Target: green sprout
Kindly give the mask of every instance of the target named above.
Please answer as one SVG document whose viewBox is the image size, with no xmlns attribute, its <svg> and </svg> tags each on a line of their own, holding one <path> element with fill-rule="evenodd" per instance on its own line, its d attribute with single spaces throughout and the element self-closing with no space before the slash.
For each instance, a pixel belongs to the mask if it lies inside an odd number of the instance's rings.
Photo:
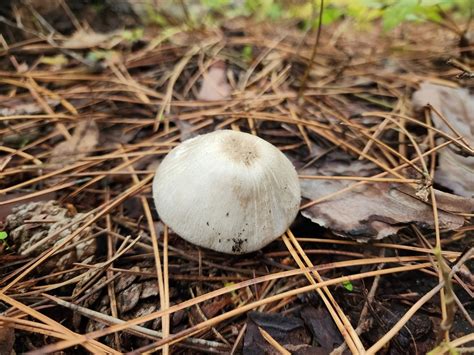
<svg viewBox="0 0 474 355">
<path fill-rule="evenodd" d="M 9 249 L 9 246 L 6 240 L 8 237 L 8 233 L 5 231 L 0 231 L 0 242 L 4 244 L 5 246 L 6 244 L 6 249 Z"/>
<path fill-rule="evenodd" d="M 242 52 L 242 56 L 245 61 L 249 62 L 252 60 L 253 54 L 253 50 L 252 46 L 248 45 L 247 45 L 243 47 Z"/>
<path fill-rule="evenodd" d="M 344 281 L 342 284 L 345 289 L 351 292 L 353 291 L 353 284 L 349 281 Z"/>
</svg>

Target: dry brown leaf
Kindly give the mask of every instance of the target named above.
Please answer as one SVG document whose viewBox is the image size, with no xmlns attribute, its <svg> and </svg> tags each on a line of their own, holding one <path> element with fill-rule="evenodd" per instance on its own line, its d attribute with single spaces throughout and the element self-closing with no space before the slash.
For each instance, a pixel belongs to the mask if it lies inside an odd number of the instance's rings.
<svg viewBox="0 0 474 355">
<path fill-rule="evenodd" d="M 315 205 L 302 211 L 303 216 L 322 226 L 333 230 L 336 234 L 361 241 L 379 239 L 396 234 L 398 230 L 413 222 L 422 228 L 433 229 L 434 223 L 431 205 L 416 198 L 416 190 L 406 185 L 382 183 L 366 183 Z M 447 211 L 452 211 L 468 213 L 474 210 L 474 200 L 436 191 L 439 213 L 439 221 L 441 230 L 452 230 L 461 227 L 464 223 L 464 218 Z M 308 199 L 315 200 L 340 190 L 355 183 L 353 181 L 341 180 L 305 180 L 300 181 L 302 196 Z M 299 172 L 303 175 L 355 175 L 364 176 L 364 172 L 370 171 L 371 164 L 358 161 L 347 163 L 339 161 L 325 164 L 323 169 L 310 168 Z M 358 165 L 359 174 L 354 174 L 354 164 Z M 345 169 L 349 173 L 344 173 L 343 164 L 350 164 Z"/>
<path fill-rule="evenodd" d="M 15 334 L 14 329 L 10 327 L 6 324 L 0 324 L 0 354 L 8 355 L 13 354 L 14 354 L 13 348 L 15 340 Z"/>
<path fill-rule="evenodd" d="M 259 328 L 261 328 L 270 334 L 270 336 L 278 342 L 282 346 L 293 353 L 304 351 L 305 354 L 322 354 L 311 348 L 311 337 L 305 327 L 303 320 L 294 316 L 286 315 L 256 312 L 249 312 L 247 315 L 247 324 L 242 353 L 245 354 L 281 354 L 277 350 L 272 347 L 262 335 Z"/>
<path fill-rule="evenodd" d="M 48 163 L 54 168 L 59 168 L 73 163 L 89 154 L 96 147 L 99 140 L 99 129 L 94 121 L 89 121 L 87 122 L 83 121 L 78 124 L 70 140 L 62 142 L 57 145 L 53 148 L 51 157 Z"/>
<path fill-rule="evenodd" d="M 226 74 L 226 64 L 222 61 L 218 61 L 212 65 L 206 73 L 204 73 L 203 78 L 202 84 L 200 90 L 198 94 L 198 99 L 206 101 L 211 101 L 222 100 L 226 99 L 230 96 L 231 92 L 231 88 L 227 81 Z"/>
<path fill-rule="evenodd" d="M 449 122 L 465 139 L 474 148 L 474 96 L 470 95 L 467 89 L 453 88 L 437 85 L 427 82 L 420 84 L 420 89 L 413 94 L 413 103 L 415 108 L 419 109 L 429 104 L 442 114 Z M 474 197 L 474 157 L 468 157 L 458 154 L 449 147 L 440 150 L 439 157 L 439 164 L 435 174 L 435 182 L 447 187 L 454 191 L 457 194 L 468 197 Z M 455 135 L 445 122 L 432 112 L 431 117 L 435 127 L 451 135 Z"/>
<path fill-rule="evenodd" d="M 333 320 L 328 310 L 323 307 L 316 308 L 307 304 L 300 312 L 301 317 L 311 332 L 313 337 L 313 343 L 317 342 L 326 353 L 330 353 L 336 346 L 340 345 L 343 341 L 342 337 Z"/>
</svg>

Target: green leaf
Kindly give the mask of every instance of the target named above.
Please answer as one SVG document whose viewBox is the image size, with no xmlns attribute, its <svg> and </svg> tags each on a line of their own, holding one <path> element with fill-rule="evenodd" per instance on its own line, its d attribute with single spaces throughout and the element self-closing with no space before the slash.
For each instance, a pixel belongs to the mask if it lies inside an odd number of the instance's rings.
<svg viewBox="0 0 474 355">
<path fill-rule="evenodd" d="M 55 56 L 45 56 L 40 58 L 40 63 L 50 65 L 54 65 L 59 66 L 68 64 L 68 60 L 63 53 Z"/>
<path fill-rule="evenodd" d="M 349 281 L 345 281 L 342 283 L 345 289 L 351 292 L 353 291 L 353 284 Z"/>
<path fill-rule="evenodd" d="M 227 287 L 231 287 L 235 285 L 235 282 L 224 282 L 224 286 Z M 235 290 L 233 291 L 231 291 L 231 295 L 235 297 L 236 295 L 237 297 L 237 294 Z"/>
<path fill-rule="evenodd" d="M 123 38 L 128 41 L 133 43 L 142 39 L 144 34 L 144 29 L 142 28 L 135 28 L 137 29 L 130 30 L 126 30 L 122 31 L 122 38 Z"/>
<path fill-rule="evenodd" d="M 5 231 L 0 231 L 0 240 L 4 240 L 8 237 L 8 233 Z"/>
<path fill-rule="evenodd" d="M 96 62 L 106 59 L 110 59 L 117 54 L 116 53 L 116 52 L 112 50 L 92 50 L 87 54 L 86 58 L 91 61 Z"/>
<path fill-rule="evenodd" d="M 253 50 L 252 46 L 248 45 L 247 45 L 243 47 L 242 52 L 242 56 L 245 61 L 249 62 L 252 60 L 253 54 Z"/>
<path fill-rule="evenodd" d="M 340 8 L 332 7 L 328 7 L 324 9 L 322 19 L 322 24 L 325 25 L 331 24 L 339 18 L 342 17 L 343 13 L 341 9 Z M 315 26 L 316 28 L 316 23 Z"/>
<path fill-rule="evenodd" d="M 207 7 L 213 10 L 220 10 L 224 7 L 229 5 L 230 4 L 230 0 L 202 0 L 202 4 L 206 7 Z"/>
<path fill-rule="evenodd" d="M 282 13 L 283 11 L 280 5 L 276 3 L 274 3 L 269 6 L 266 12 L 266 15 L 272 20 L 276 20 L 282 17 Z"/>
</svg>

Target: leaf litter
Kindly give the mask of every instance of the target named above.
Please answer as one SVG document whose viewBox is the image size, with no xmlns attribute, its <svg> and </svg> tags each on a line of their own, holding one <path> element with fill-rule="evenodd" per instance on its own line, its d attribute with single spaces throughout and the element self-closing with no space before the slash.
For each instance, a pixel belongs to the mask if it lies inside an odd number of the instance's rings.
<svg viewBox="0 0 474 355">
<path fill-rule="evenodd" d="M 307 168 L 299 171 L 300 175 L 313 176 L 342 176 L 342 180 L 323 180 L 301 179 L 300 184 L 303 197 L 310 200 L 316 200 L 353 186 L 349 191 L 341 193 L 308 208 L 302 211 L 302 215 L 314 222 L 333 231 L 337 235 L 354 239 L 361 242 L 376 240 L 395 235 L 401 229 L 413 223 L 424 229 L 430 230 L 434 229 L 434 222 L 431 205 L 416 196 L 416 188 L 401 184 L 375 182 L 363 184 L 348 180 L 343 180 L 343 176 L 356 176 L 361 177 L 375 175 L 380 172 L 373 163 L 356 160 L 352 160 L 345 158 L 336 160 L 325 159 L 318 168 Z M 439 225 L 442 230 L 455 230 L 463 226 L 465 222 L 464 217 L 450 212 L 454 212 L 468 214 L 474 210 L 474 200 L 436 191 L 436 195 L 441 197 L 438 202 L 439 214 Z"/>
<path fill-rule="evenodd" d="M 430 104 L 435 109 L 430 111 L 430 117 L 433 122 L 435 127 L 447 133 L 459 132 L 463 138 L 469 145 L 474 146 L 474 96 L 469 94 L 468 89 L 458 88 L 453 88 L 435 84 L 428 82 L 422 82 L 418 90 L 414 93 L 412 98 L 414 107 L 420 110 Z M 474 156 L 466 156 L 459 151 L 457 151 L 451 147 L 447 147 L 440 151 L 439 156 L 439 162 L 435 174 L 435 181 L 441 185 L 450 189 L 455 193 L 462 196 L 470 197 L 474 197 Z"/>
<path fill-rule="evenodd" d="M 198 99 L 206 101 L 213 101 L 224 100 L 230 97 L 232 89 L 228 83 L 226 73 L 226 66 L 224 61 L 218 61 L 213 64 L 210 67 L 204 74 L 203 72 L 203 78 L 199 92 L 197 96 Z"/>
<path fill-rule="evenodd" d="M 99 141 L 99 130 L 97 124 L 93 121 L 81 121 L 77 125 L 70 140 L 59 143 L 52 149 L 50 158 L 48 162 L 50 168 L 58 168 L 66 166 L 75 162 L 85 157 L 96 148 Z"/>
<path fill-rule="evenodd" d="M 437 170 L 433 180 L 464 198 L 436 191 L 430 196 L 431 181 L 423 173 L 418 148 L 429 166 L 434 155 L 441 170 L 443 152 L 451 150 L 462 157 L 473 152 L 461 141 L 448 142 L 458 134 L 433 123 L 443 134 L 421 125 L 427 118 L 409 108 L 412 93 L 425 78 L 448 87 L 468 86 L 450 67 L 438 64 L 442 56 L 459 53 L 457 36 L 432 24 L 404 26 L 403 31 L 381 35 L 379 31 L 344 30 L 344 35 L 331 37 L 341 23 L 324 27 L 314 64 L 309 64 L 315 37 L 283 25 L 276 37 L 274 25 L 253 23 L 240 19 L 212 30 L 187 31 L 177 26 L 168 31 L 148 26 L 137 41 L 125 40 L 115 32 L 100 33 L 94 25 L 89 32 L 80 31 L 76 22 L 59 43 L 38 33 L 23 33 L 10 25 L 5 40 L 14 49 L 0 53 L 2 85 L 1 136 L 15 134 L 17 140 L 2 147 L 0 205 L 9 207 L 23 201 L 6 219 L 21 219 L 21 224 L 7 227 L 12 248 L 0 250 L 0 314 L 16 332 L 16 352 L 76 352 L 81 345 L 88 352 L 149 351 L 162 347 L 164 353 L 225 353 L 282 349 L 296 353 L 329 353 L 343 341 L 352 352 L 374 352 L 384 348 L 390 353 L 415 351 L 424 341 L 423 350 L 435 347 L 439 324 L 448 320 L 441 309 L 456 310 L 450 336 L 458 347 L 467 342 L 459 324 L 469 323 L 468 307 L 473 290 L 467 267 L 462 264 L 472 258 L 470 246 L 472 200 L 467 199 L 468 184 L 458 189 L 439 179 L 445 172 Z M 310 174 L 312 179 L 301 179 L 306 206 L 301 213 L 317 220 L 324 229 L 300 217 L 283 237 L 255 254 L 233 257 L 225 256 L 189 245 L 161 224 L 152 207 L 150 184 L 153 170 L 166 153 L 181 140 L 223 127 L 257 134 L 271 142 L 299 164 L 313 160 L 299 174 Z M 462 279 L 453 271 L 449 282 L 457 297 L 456 306 L 444 304 L 435 296 L 442 287 L 439 260 L 445 260 L 453 270 L 462 270 Z M 370 310 L 362 321 L 374 324 L 378 332 L 358 334 L 352 327 L 364 307 Z M 67 65 L 26 65 L 39 62 L 46 52 L 48 58 L 67 58 Z M 298 92 L 306 66 L 312 65 L 303 94 Z M 58 201 L 27 202 L 52 193 Z M 91 240 L 93 256 L 78 251 Z M 430 314 L 434 327 L 413 312 Z M 83 58 L 105 61 L 99 66 L 89 66 Z M 26 218 L 17 215 L 29 210 L 39 212 Z M 370 179 L 378 174 L 385 174 L 386 182 Z M 364 245 L 338 236 L 370 241 Z M 465 126 L 455 124 L 458 131 L 467 137 Z M 117 55 L 113 61 L 107 59 L 111 47 Z M 38 103 L 38 89 L 45 98 Z M 331 196 L 345 187 L 349 191 Z M 25 328 L 22 319 L 33 322 Z"/>
</svg>

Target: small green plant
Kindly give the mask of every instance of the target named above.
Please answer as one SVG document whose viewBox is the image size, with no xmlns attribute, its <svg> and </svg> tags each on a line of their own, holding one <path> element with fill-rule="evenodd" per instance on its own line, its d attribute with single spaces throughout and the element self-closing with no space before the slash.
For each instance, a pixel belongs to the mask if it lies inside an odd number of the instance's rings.
<svg viewBox="0 0 474 355">
<path fill-rule="evenodd" d="M 40 58 L 40 63 L 48 65 L 57 66 L 67 65 L 68 63 L 69 62 L 67 57 L 63 54 L 57 54 L 59 55 L 51 56 L 44 56 Z"/>
<path fill-rule="evenodd" d="M 116 52 L 112 50 L 92 50 L 86 55 L 87 60 L 94 62 L 97 62 L 101 60 L 107 60 L 111 59 L 118 54 Z"/>
<path fill-rule="evenodd" d="M 353 284 L 349 281 L 344 281 L 342 284 L 345 289 L 351 292 L 353 291 Z"/>
<path fill-rule="evenodd" d="M 467 17 L 471 10 L 470 0 L 333 0 L 324 2 L 324 10 L 322 18 L 322 25 L 328 25 L 343 17 L 350 19 L 363 26 L 367 26 L 375 20 L 381 20 L 385 30 L 390 30 L 404 22 L 415 21 L 420 22 L 425 21 L 444 22 L 442 11 L 454 11 L 456 15 Z M 224 18 L 229 18 L 239 16 L 249 16 L 261 20 L 295 19 L 303 22 L 305 28 L 315 28 L 317 24 L 317 17 L 314 11 L 319 8 L 320 0 L 316 0 L 294 3 L 282 0 L 246 0 L 242 6 L 237 8 L 228 0 L 201 0 L 200 5 Z"/>
<path fill-rule="evenodd" d="M 432 350 L 427 353 L 427 355 L 441 355 L 445 354 L 454 355 L 458 355 L 462 353 L 457 349 L 452 346 L 449 342 L 442 342 L 442 343 Z"/>
<path fill-rule="evenodd" d="M 123 30 L 121 36 L 122 34 L 122 38 L 129 42 L 133 43 L 138 41 L 142 39 L 144 34 L 144 29 L 142 28 L 134 28 L 136 29 L 128 30 Z"/>
<path fill-rule="evenodd" d="M 1 243 L 6 246 L 7 251 L 9 248 L 9 246 L 6 240 L 8 237 L 8 233 L 5 231 L 0 231 L 0 243 Z"/>
<path fill-rule="evenodd" d="M 253 50 L 252 46 L 248 45 L 247 45 L 243 47 L 242 52 L 242 57 L 245 61 L 250 62 L 252 61 L 253 55 Z"/>
</svg>

